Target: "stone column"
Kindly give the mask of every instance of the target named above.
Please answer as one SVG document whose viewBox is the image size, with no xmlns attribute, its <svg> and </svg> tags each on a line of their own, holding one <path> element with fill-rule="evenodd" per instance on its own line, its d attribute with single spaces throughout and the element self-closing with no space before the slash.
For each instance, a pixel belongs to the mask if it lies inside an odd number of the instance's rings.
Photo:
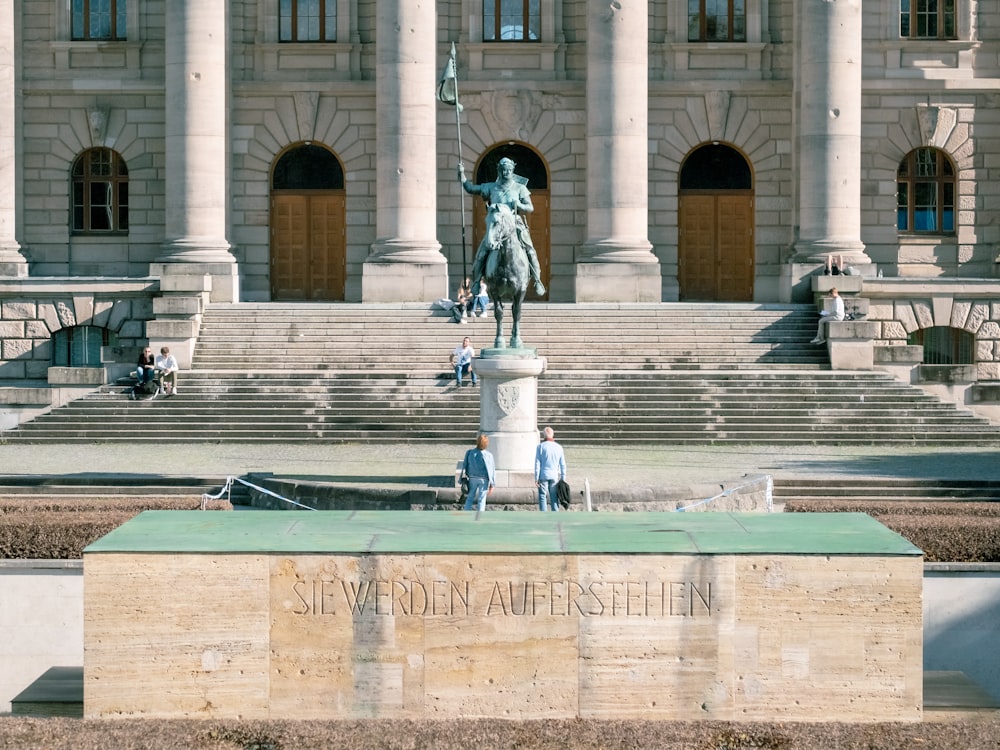
<svg viewBox="0 0 1000 750">
<path fill-rule="evenodd" d="M 238 297 L 238 273 L 227 236 L 228 169 L 228 23 L 227 0 L 200 0 L 196 2 L 170 2 L 165 4 L 166 23 L 165 76 L 165 124 L 166 240 L 163 253 L 151 267 L 151 275 L 208 275 L 212 277 L 212 299 L 216 301 L 236 301 Z"/>
<path fill-rule="evenodd" d="M 635 0 L 622 3 L 587 2 L 587 221 L 587 239 L 577 252 L 575 295 L 576 302 L 660 302 L 661 284 L 659 263 L 648 240 L 648 2 Z"/>
<path fill-rule="evenodd" d="M 522 354 L 484 354 L 475 360 L 474 367 L 480 382 L 480 431 L 490 438 L 489 449 L 496 461 L 496 482 L 498 487 L 534 487 L 534 458 L 539 439 L 537 423 L 537 378 L 545 370 L 546 360 L 536 356 L 533 349 Z"/>
<path fill-rule="evenodd" d="M 798 112 L 799 236 L 795 246 L 795 262 L 814 266 L 826 263 L 827 255 L 843 256 L 845 264 L 870 264 L 861 239 L 860 184 L 861 180 L 862 42 L 862 0 L 801 0 L 796 6 L 798 15 Z"/>
<path fill-rule="evenodd" d="M 376 190 L 376 238 L 363 268 L 362 295 L 363 302 L 430 301 L 447 296 L 447 264 L 436 237 L 437 158 L 435 89 L 437 84 L 436 31 L 437 14 L 433 0 L 379 0 L 376 4 Z"/>
<path fill-rule="evenodd" d="M 28 275 L 28 266 L 16 238 L 16 201 L 17 189 L 16 126 L 17 96 L 15 54 L 16 46 L 14 0 L 0 0 L 0 277 L 23 277 Z"/>
</svg>

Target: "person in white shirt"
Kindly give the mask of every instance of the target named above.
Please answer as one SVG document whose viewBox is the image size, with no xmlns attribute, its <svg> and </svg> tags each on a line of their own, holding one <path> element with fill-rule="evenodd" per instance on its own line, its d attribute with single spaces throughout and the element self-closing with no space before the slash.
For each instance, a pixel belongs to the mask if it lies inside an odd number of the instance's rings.
<svg viewBox="0 0 1000 750">
<path fill-rule="evenodd" d="M 160 349 L 160 354 L 156 357 L 154 365 L 157 371 L 161 372 L 161 378 L 165 395 L 174 395 L 178 393 L 177 384 L 177 374 L 179 367 L 176 359 L 170 352 L 168 347 L 165 346 Z"/>
<path fill-rule="evenodd" d="M 810 343 L 815 344 L 820 344 L 825 343 L 827 330 L 830 323 L 834 321 L 843 321 L 845 318 L 845 307 L 843 299 L 840 295 L 837 288 L 832 288 L 830 294 L 833 300 L 834 307 L 832 311 L 826 310 L 821 311 L 816 336 Z"/>
<path fill-rule="evenodd" d="M 455 348 L 451 355 L 450 361 L 455 370 L 455 377 L 458 388 L 463 386 L 462 378 L 464 374 L 470 374 L 473 387 L 477 384 L 477 377 L 472 368 L 472 362 L 475 354 L 469 337 L 465 337 L 461 345 Z"/>
</svg>

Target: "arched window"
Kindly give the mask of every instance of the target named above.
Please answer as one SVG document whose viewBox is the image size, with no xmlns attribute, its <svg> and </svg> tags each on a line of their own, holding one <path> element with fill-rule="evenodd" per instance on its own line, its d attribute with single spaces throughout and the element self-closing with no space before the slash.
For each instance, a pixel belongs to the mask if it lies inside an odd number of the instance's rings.
<svg viewBox="0 0 1000 750">
<path fill-rule="evenodd" d="M 922 345 L 924 350 L 923 364 L 936 365 L 966 365 L 975 363 L 975 338 L 973 334 L 960 329 L 944 326 L 938 326 L 916 330 L 908 338 L 908 344 L 913 345 Z"/>
<path fill-rule="evenodd" d="M 688 0 L 688 42 L 745 42 L 747 38 L 746 29 L 746 0 Z"/>
<path fill-rule="evenodd" d="M 124 234 L 128 232 L 128 171 L 123 159 L 113 150 L 105 148 L 94 148 L 86 151 L 77 159 L 72 168 L 72 232 L 78 234 L 100 234 L 117 233 Z"/>
<path fill-rule="evenodd" d="M 541 17 L 540 0 L 483 0 L 483 41 L 489 42 L 498 41 L 539 41 L 541 37 L 540 26 Z"/>
<path fill-rule="evenodd" d="M 275 166 L 272 178 L 273 190 L 344 190 L 344 172 L 337 157 L 325 148 L 310 143 L 291 149 L 282 156 Z"/>
<path fill-rule="evenodd" d="M 117 346 L 117 335 L 106 328 L 85 325 L 60 329 L 53 334 L 53 365 L 59 367 L 101 367 L 101 348 L 105 346 Z"/>
<path fill-rule="evenodd" d="M 897 228 L 899 232 L 922 234 L 953 234 L 955 230 L 955 204 L 956 184 L 954 167 L 946 154 L 936 148 L 924 147 L 910 152 L 900 164 L 897 176 Z"/>
<path fill-rule="evenodd" d="M 750 190 L 752 186 L 752 175 L 746 159 L 733 148 L 719 144 L 711 144 L 699 148 L 691 153 L 684 162 L 679 179 L 680 190 Z"/>
<path fill-rule="evenodd" d="M 71 32 L 72 40 L 87 41 L 125 40 L 127 27 L 126 0 L 72 0 L 71 11 Z"/>
<path fill-rule="evenodd" d="M 489 152 L 481 161 L 476 172 L 476 183 L 480 184 L 497 180 L 497 168 L 500 160 L 506 157 L 515 162 L 517 175 L 528 180 L 526 185 L 530 191 L 543 190 L 548 190 L 548 171 L 542 159 L 532 150 L 524 146 L 514 143 L 509 143 L 498 146 Z"/>
<path fill-rule="evenodd" d="M 335 42 L 337 27 L 337 0 L 280 0 L 279 11 L 279 41 L 284 42 Z"/>
</svg>

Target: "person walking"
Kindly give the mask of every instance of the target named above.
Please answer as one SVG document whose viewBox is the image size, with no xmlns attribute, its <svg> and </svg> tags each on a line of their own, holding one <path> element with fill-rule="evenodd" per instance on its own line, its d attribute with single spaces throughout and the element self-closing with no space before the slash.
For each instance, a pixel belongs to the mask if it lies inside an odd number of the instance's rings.
<svg viewBox="0 0 1000 750">
<path fill-rule="evenodd" d="M 494 457 L 487 449 L 489 442 L 488 435 L 480 434 L 477 438 L 476 447 L 466 451 L 463 463 L 463 475 L 469 478 L 469 488 L 465 501 L 464 510 L 478 509 L 481 513 L 486 507 L 487 496 L 492 493 L 495 486 L 495 464 Z"/>
<path fill-rule="evenodd" d="M 556 487 L 560 480 L 565 480 L 567 476 L 566 462 L 562 446 L 554 440 L 554 430 L 548 426 L 543 429 L 543 439 L 536 449 L 534 474 L 538 493 L 540 511 L 560 511 Z"/>
<path fill-rule="evenodd" d="M 465 337 L 461 345 L 452 352 L 450 359 L 450 363 L 454 368 L 457 387 L 462 387 L 463 383 L 462 378 L 464 374 L 470 375 L 473 386 L 477 385 L 477 376 L 472 368 L 472 364 L 475 353 L 469 337 Z"/>
<path fill-rule="evenodd" d="M 820 312 L 820 318 L 818 324 L 817 333 L 815 338 L 811 340 L 810 344 L 821 344 L 825 342 L 829 324 L 834 321 L 844 321 L 846 314 L 843 298 L 839 294 L 838 289 L 834 287 L 830 291 L 834 307 L 832 311 L 824 310 Z"/>
</svg>

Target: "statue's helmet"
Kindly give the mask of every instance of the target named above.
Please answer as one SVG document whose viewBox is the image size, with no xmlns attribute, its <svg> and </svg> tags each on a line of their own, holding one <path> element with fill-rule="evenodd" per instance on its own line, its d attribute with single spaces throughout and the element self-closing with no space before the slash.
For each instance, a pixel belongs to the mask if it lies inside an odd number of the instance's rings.
<svg viewBox="0 0 1000 750">
<path fill-rule="evenodd" d="M 507 157 L 502 157 L 498 163 L 498 171 L 504 167 L 509 167 L 512 173 L 516 165 L 513 160 Z"/>
</svg>

